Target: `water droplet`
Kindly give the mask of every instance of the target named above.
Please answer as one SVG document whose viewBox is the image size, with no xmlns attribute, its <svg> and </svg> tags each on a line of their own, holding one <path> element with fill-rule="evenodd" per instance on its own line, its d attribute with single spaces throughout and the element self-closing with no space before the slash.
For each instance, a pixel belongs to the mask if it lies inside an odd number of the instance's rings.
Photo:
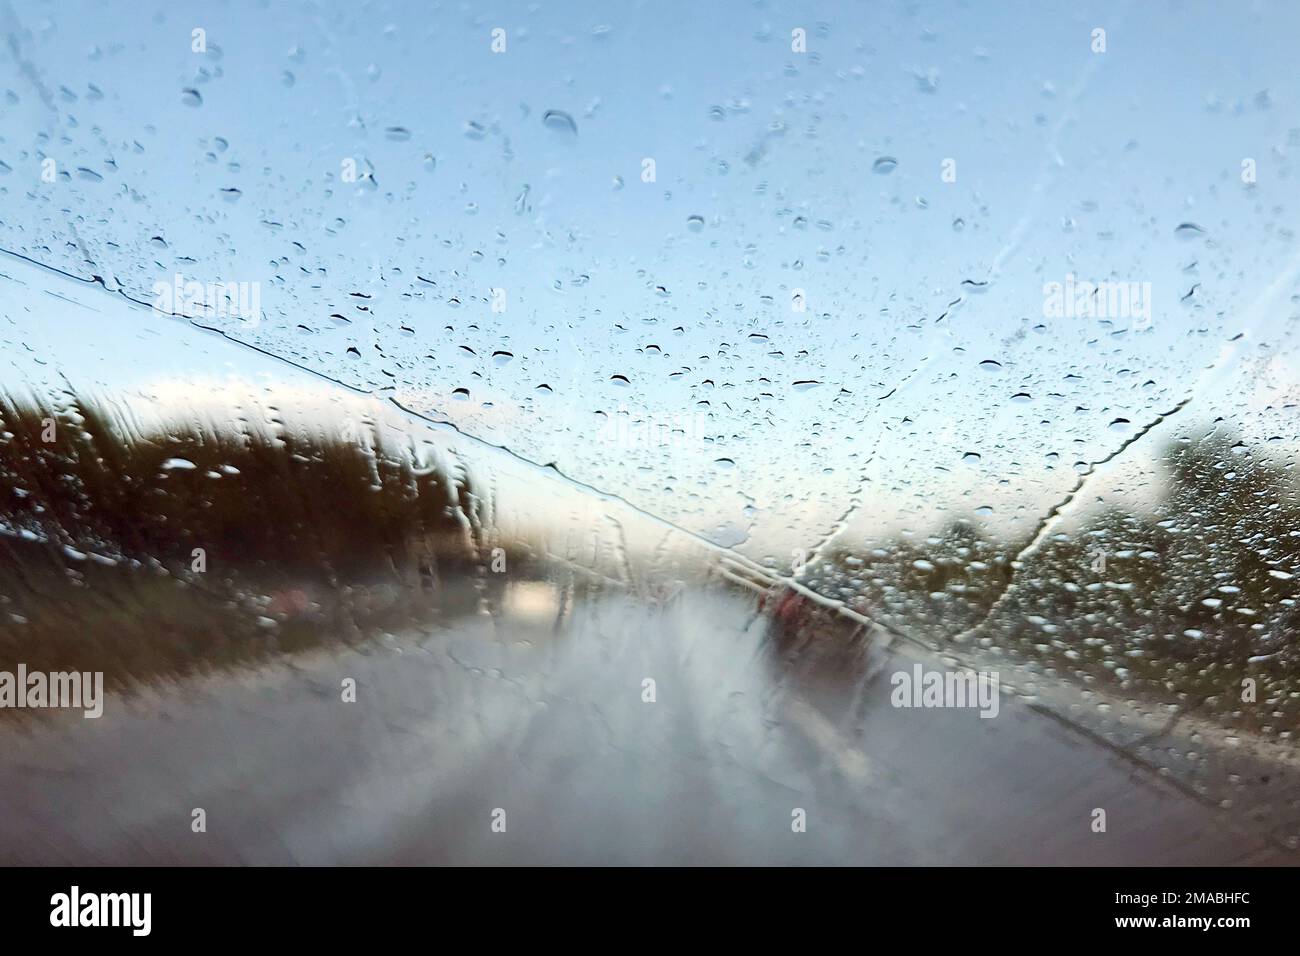
<svg viewBox="0 0 1300 956">
<path fill-rule="evenodd" d="M 891 156 L 881 156 L 874 161 L 872 168 L 873 172 L 878 174 L 885 175 L 893 172 L 898 164 L 898 160 Z"/>
<path fill-rule="evenodd" d="M 937 67 L 929 67 L 923 72 L 919 70 L 913 70 L 919 91 L 928 94 L 934 94 L 938 89 L 940 73 Z"/>
<path fill-rule="evenodd" d="M 558 110 L 547 110 L 543 116 L 543 123 L 550 129 L 571 134 L 576 136 L 578 132 L 576 122 L 569 113 Z"/>
</svg>

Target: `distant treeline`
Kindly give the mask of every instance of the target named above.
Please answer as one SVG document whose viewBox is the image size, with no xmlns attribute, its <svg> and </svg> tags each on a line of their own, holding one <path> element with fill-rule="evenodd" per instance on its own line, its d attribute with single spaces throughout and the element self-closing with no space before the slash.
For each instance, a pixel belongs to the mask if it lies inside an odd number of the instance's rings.
<svg viewBox="0 0 1300 956">
<path fill-rule="evenodd" d="M 1233 719 L 1242 728 L 1300 731 L 1300 491 L 1294 471 L 1248 449 L 1234 437 L 1218 434 L 1199 441 L 1173 444 L 1161 454 L 1156 503 L 1148 509 L 1105 508 L 1085 519 L 1083 528 L 1050 535 L 1013 570 L 1012 560 L 1030 541 L 987 538 L 975 524 L 961 520 L 924 539 L 900 536 L 874 549 L 841 550 L 829 559 L 830 569 L 814 569 L 812 585 L 836 596 L 858 595 L 863 610 L 900 629 L 941 644 L 983 622 L 976 632 L 967 636 L 1041 670 L 1084 681 L 1112 694 L 1162 700 Z M 1004 591 L 1008 596 L 990 613 Z"/>
<path fill-rule="evenodd" d="M 0 486 L 7 492 L 0 501 L 0 522 L 81 549 L 94 547 L 171 567 L 189 566 L 193 548 L 204 548 L 211 568 L 263 566 L 290 576 L 314 575 L 345 580 L 363 577 L 388 562 L 403 564 L 408 542 L 423 534 L 461 540 L 472 550 L 482 505 L 466 476 L 420 462 L 413 448 L 387 448 L 378 429 L 355 442 L 305 426 L 240 428 L 196 422 L 135 435 L 92 404 L 77 401 L 60 412 L 0 396 Z"/>
</svg>

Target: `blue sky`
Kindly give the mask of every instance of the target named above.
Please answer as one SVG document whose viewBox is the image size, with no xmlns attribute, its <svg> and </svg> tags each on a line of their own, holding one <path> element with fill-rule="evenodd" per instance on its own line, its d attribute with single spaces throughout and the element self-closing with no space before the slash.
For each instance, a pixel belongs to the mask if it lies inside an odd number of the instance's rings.
<svg viewBox="0 0 1300 956">
<path fill-rule="evenodd" d="M 359 388 L 378 391 L 704 533 L 757 551 L 820 538 L 853 501 L 852 538 L 991 507 L 994 521 L 1032 521 L 1076 480 L 1076 465 L 1101 460 L 1137 428 L 1198 390 L 1194 414 L 1268 418 L 1258 386 L 1284 395 L 1295 376 L 1297 79 L 1292 48 L 1300 13 L 1288 3 L 754 4 L 160 4 L 27 2 L 0 6 L 0 29 L 18 41 L 0 60 L 0 248 L 147 299 L 156 280 L 260 282 L 263 322 L 217 321 L 230 334 Z M 1152 284 L 1152 322 L 1045 317 L 1043 285 L 1069 276 Z M 711 425 L 666 456 L 657 448 L 613 447 L 594 436 L 620 408 L 651 422 L 702 413 Z M 109 371 L 57 335 L 44 358 L 74 378 Z M 65 315 L 45 294 L 7 314 L 58 328 Z M 183 349 L 166 331 L 152 340 L 159 367 Z M 568 113 L 577 131 L 543 119 L 550 109 Z M 374 179 L 344 182 L 348 160 Z M 790 49 L 793 29 L 806 30 L 806 53 Z M 495 28 L 505 30 L 506 52 L 491 51 Z M 204 29 L 207 52 L 194 52 L 193 30 Z M 492 311 L 492 289 L 504 290 L 505 311 Z M 41 182 L 47 157 L 60 175 Z"/>
</svg>

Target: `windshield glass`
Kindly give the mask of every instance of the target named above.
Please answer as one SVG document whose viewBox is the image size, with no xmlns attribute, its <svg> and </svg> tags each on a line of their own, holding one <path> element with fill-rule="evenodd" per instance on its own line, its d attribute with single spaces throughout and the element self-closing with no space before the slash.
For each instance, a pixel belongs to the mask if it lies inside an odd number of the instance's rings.
<svg viewBox="0 0 1300 956">
<path fill-rule="evenodd" d="M 607 799 L 605 838 L 580 838 L 581 815 L 565 811 L 502 861 L 805 861 L 999 862 L 994 841 L 944 852 L 948 824 L 879 832 L 848 822 L 793 852 L 754 836 L 816 792 L 853 809 L 866 789 L 901 814 L 953 759 L 994 775 L 1035 814 L 1082 786 L 1054 728 L 1077 734 L 1099 780 L 1131 762 L 1187 797 L 1149 847 L 1026 847 L 1031 862 L 1182 862 L 1189 832 L 1207 861 L 1300 846 L 1294 740 L 1300 717 L 1300 248 L 1297 244 L 1295 9 L 1291 4 L 744 4 L 102 3 L 0 3 L 0 342 L 0 530 L 9 547 L 0 579 L 0 666 L 103 672 L 113 750 L 42 723 L 51 767 L 97 766 L 152 739 L 151 703 L 115 718 L 112 695 L 179 693 L 189 733 L 241 733 L 250 713 L 311 713 L 309 696 L 270 704 L 263 681 L 291 664 L 331 687 L 359 675 L 391 689 L 385 720 L 419 730 L 416 763 L 462 768 L 452 783 L 428 769 L 402 801 L 441 800 L 467 815 L 465 789 L 498 787 L 545 806 L 553 770 L 596 748 L 575 784 Z M 358 826 L 351 850 L 318 839 L 325 812 L 296 821 L 294 858 L 483 862 L 484 846 Z M 997 677 L 980 719 L 926 724 L 916 668 Z M 76 812 L 57 825 L 12 809 L 0 837 L 21 860 L 88 845 Z M 753 813 L 668 810 L 704 778 Z M 715 824 L 753 837 L 752 852 L 690 839 Z M 273 779 L 302 763 L 268 742 L 255 752 Z M 334 730 L 319 744 L 321 767 L 345 763 L 353 752 Z M 645 782 L 656 749 L 675 755 L 672 782 Z M 120 786 L 147 805 L 148 779 L 123 770 Z M 652 742 L 625 764 L 612 754 L 642 733 Z M 514 769 L 472 770 L 486 754 L 511 754 Z M 112 859 L 156 858 L 124 836 Z M 169 761 L 193 784 L 180 735 Z"/>
</svg>

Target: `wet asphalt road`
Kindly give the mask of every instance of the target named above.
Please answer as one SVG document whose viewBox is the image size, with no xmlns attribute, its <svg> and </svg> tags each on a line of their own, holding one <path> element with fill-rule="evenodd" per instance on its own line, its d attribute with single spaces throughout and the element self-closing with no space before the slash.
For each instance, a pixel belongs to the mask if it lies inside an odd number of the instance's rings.
<svg viewBox="0 0 1300 956">
<path fill-rule="evenodd" d="M 509 615 L 473 615 L 412 635 L 108 700 L 104 718 L 50 717 L 0 729 L 0 857 L 5 863 L 496 864 L 1195 864 L 1293 861 L 1293 853 L 1012 695 L 1003 694 L 997 718 L 981 719 L 976 710 L 910 710 L 891 707 L 888 674 L 914 665 L 943 666 L 920 651 L 840 640 L 833 654 L 814 646 L 784 655 L 750 599 L 725 588 L 702 588 L 662 602 L 615 591 L 557 607 L 541 602 Z M 1107 832 L 1092 832 L 1093 809 L 1106 809 Z M 356 679 L 357 702 L 342 701 L 341 683 Z M 206 813 L 206 833 L 191 830 L 194 808 Z M 791 829 L 798 809 L 806 819 L 806 832 Z M 647 703 L 644 680 L 653 679 L 655 700 Z"/>
</svg>

